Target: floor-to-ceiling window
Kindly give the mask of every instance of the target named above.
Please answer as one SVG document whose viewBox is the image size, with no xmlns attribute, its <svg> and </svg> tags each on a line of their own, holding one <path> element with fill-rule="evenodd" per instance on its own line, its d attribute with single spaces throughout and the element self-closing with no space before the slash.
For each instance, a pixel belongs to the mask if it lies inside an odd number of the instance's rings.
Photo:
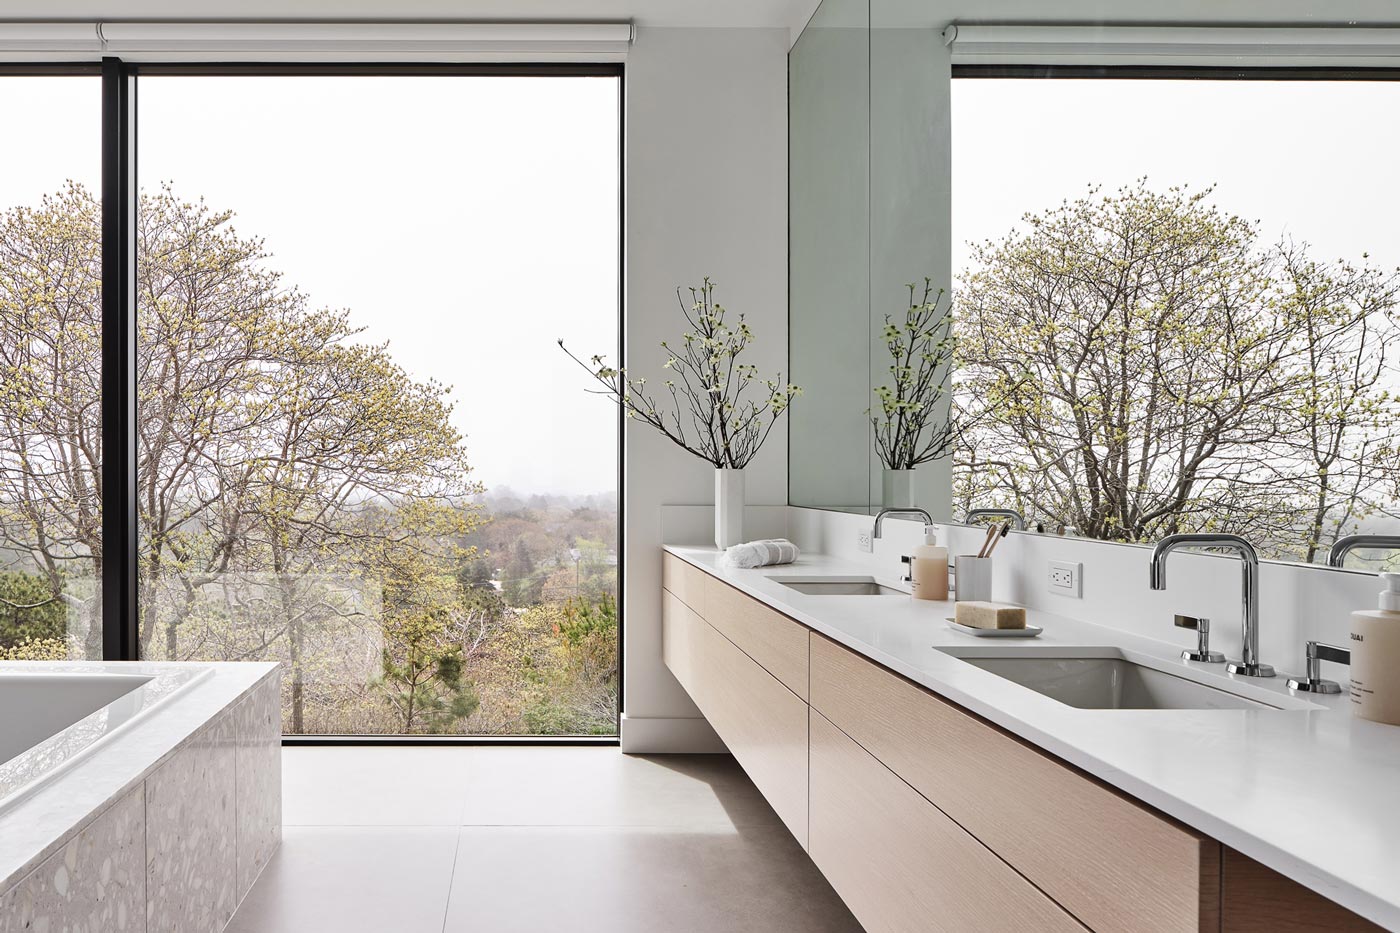
<svg viewBox="0 0 1400 933">
<path fill-rule="evenodd" d="M 977 506 L 1015 506 L 1048 531 L 1126 542 L 1149 541 L 1173 531 L 1227 531 L 1247 536 L 1265 557 L 1321 563 L 1339 535 L 1400 530 L 1400 232 L 1400 188 L 1393 165 L 1400 140 L 1398 75 L 1150 69 L 1127 78 L 1114 69 L 971 69 L 953 81 L 955 326 L 959 341 L 958 399 L 965 430 L 954 470 L 955 514 Z"/>
<path fill-rule="evenodd" d="M 101 265 L 101 81 L 96 74 L 66 74 L 16 69 L 0 72 L 0 267 L 0 659 L 101 658 L 104 649 L 99 581 L 102 563 Z"/>
<path fill-rule="evenodd" d="M 130 212 L 134 349 L 128 361 L 136 391 L 131 470 L 137 550 L 134 646 L 148 660 L 274 660 L 284 665 L 284 729 L 292 735 L 614 735 L 618 711 L 618 417 L 556 343 L 611 356 L 619 346 L 620 71 L 612 68 L 140 68 L 126 86 L 135 166 Z M 5 470 L 0 495 L 0 610 L 21 636 L 52 623 L 80 655 L 100 575 L 93 570 L 100 499 L 91 434 L 100 412 L 98 257 L 101 201 L 90 179 L 100 168 L 99 80 L 89 79 L 89 104 L 36 96 L 38 79 L 25 78 L 27 150 L 0 182 L 6 212 L 3 269 L 4 452 L 27 471 Z"/>
</svg>

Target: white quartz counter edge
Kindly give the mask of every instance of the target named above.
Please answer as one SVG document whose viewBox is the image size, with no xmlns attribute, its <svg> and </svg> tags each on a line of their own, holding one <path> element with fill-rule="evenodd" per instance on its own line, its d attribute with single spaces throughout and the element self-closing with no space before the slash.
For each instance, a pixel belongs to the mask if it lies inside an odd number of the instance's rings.
<svg viewBox="0 0 1400 933">
<path fill-rule="evenodd" d="M 235 704 L 278 669 L 276 663 L 218 663 L 185 665 L 133 662 L 91 662 L 82 666 L 96 672 L 143 673 L 181 666 L 211 668 L 213 674 L 191 685 L 107 742 L 102 748 L 52 779 L 16 807 L 0 816 L 0 893 L 10 888 L 105 810 L 135 788 L 183 744 L 223 710 Z"/>
<path fill-rule="evenodd" d="M 942 620 L 952 614 L 952 603 L 919 602 L 905 597 L 804 596 L 768 577 L 812 575 L 869 575 L 868 569 L 819 555 L 804 555 L 797 564 L 748 570 L 727 569 L 714 549 L 667 546 L 669 552 L 828 637 L 977 714 L 1033 744 L 1387 928 L 1400 930 L 1400 811 L 1392 803 L 1400 783 L 1400 729 L 1353 718 L 1343 698 L 1305 698 L 1323 705 L 1313 710 L 1104 711 L 1073 709 L 947 655 L 934 646 L 988 647 L 1004 644 L 951 631 Z M 1027 618 L 1047 631 L 1040 638 L 1012 642 L 1029 646 L 1111 646 L 1156 657 L 1230 681 L 1217 665 L 1192 665 L 1177 658 L 1182 645 L 1158 642 L 1121 631 L 1032 610 Z M 1270 681 L 1247 680 L 1242 689 L 1289 696 L 1282 676 Z"/>
</svg>

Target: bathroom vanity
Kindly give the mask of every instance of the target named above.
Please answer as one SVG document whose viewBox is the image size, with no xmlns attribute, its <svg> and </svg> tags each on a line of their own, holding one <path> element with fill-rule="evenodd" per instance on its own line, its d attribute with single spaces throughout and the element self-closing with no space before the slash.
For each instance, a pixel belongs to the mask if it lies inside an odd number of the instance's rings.
<svg viewBox="0 0 1400 933">
<path fill-rule="evenodd" d="M 713 550 L 669 548 L 663 559 L 663 654 L 667 664 L 780 817 L 868 930 L 1206 931 L 1373 930 L 1400 925 L 1395 853 L 1383 824 L 1397 817 L 1365 812 L 1364 801 L 1400 772 L 1400 739 L 1373 724 L 1353 722 L 1341 700 L 1294 697 L 1281 683 L 1243 684 L 1172 657 L 1159 643 L 1044 613 L 1031 613 L 1046 634 L 1015 649 L 991 648 L 942 624 L 952 604 L 914 601 L 900 595 L 816 595 L 813 579 L 855 580 L 839 562 L 807 557 L 797 566 L 726 570 Z M 1028 686 L 1014 664 L 998 666 L 987 658 L 1094 658 L 1181 681 L 1183 689 L 1121 704 L 1071 698 L 1078 708 Z M 1317 773 L 1346 774 L 1350 790 L 1318 780 Z"/>
</svg>

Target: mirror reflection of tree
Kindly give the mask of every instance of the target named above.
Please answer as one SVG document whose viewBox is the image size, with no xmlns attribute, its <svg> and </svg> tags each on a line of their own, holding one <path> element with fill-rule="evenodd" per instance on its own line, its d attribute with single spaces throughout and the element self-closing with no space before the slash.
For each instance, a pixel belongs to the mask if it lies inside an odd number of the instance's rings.
<svg viewBox="0 0 1400 933">
<path fill-rule="evenodd" d="M 957 404 L 968 428 L 955 459 L 955 509 L 1010 505 L 1039 520 L 1099 539 L 1142 543 L 1177 531 L 1218 530 L 1245 535 L 1270 557 L 1313 561 L 1335 537 L 1394 512 L 1400 472 L 1395 456 L 1400 429 L 1396 399 L 1396 308 L 1400 301 L 1400 275 L 1365 264 L 1319 260 L 1301 242 L 1262 243 L 1257 225 L 1216 208 L 1214 191 L 1153 190 L 1143 181 L 1108 195 L 1094 188 L 1083 197 L 1023 218 L 1024 228 L 974 247 L 972 267 L 964 273 L 955 309 L 958 344 Z"/>
</svg>

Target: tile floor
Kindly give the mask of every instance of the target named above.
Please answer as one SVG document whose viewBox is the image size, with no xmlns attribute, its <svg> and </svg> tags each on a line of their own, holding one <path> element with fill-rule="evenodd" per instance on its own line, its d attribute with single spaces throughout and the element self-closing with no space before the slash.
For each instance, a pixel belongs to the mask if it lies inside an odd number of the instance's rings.
<svg viewBox="0 0 1400 933">
<path fill-rule="evenodd" d="M 733 760 L 727 756 L 625 756 L 613 748 L 297 748 L 284 749 L 284 843 L 235 915 L 230 933 L 432 933 L 538 931 L 642 931 L 859 932 L 859 926 Z"/>
</svg>

